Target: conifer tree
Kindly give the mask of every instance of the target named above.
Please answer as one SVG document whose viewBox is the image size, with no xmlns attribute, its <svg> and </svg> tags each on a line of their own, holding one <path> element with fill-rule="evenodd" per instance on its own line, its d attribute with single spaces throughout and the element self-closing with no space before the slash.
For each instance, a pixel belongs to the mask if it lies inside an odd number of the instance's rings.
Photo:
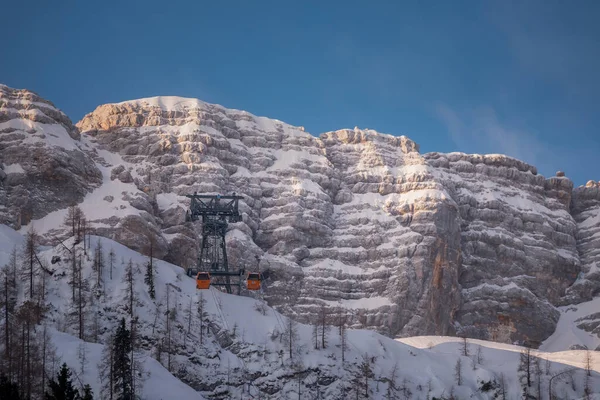
<svg viewBox="0 0 600 400">
<path fill-rule="evenodd" d="M 130 357 L 132 349 L 131 342 L 130 332 L 127 328 L 125 322 L 125 318 L 122 318 L 115 334 L 113 346 L 113 367 L 112 369 L 114 390 L 117 400 L 128 400 L 133 399 L 132 382 L 132 361 Z"/>
<path fill-rule="evenodd" d="M 99 375 L 101 383 L 101 392 L 100 394 L 103 399 L 112 400 L 114 399 L 114 376 L 113 372 L 114 364 L 114 334 L 111 334 L 105 343 L 102 353 L 102 359 L 98 365 Z"/>
<path fill-rule="evenodd" d="M 123 276 L 123 281 L 126 285 L 126 300 L 128 304 L 128 310 L 133 323 L 134 317 L 134 312 L 135 302 L 137 298 L 134 285 L 135 281 L 135 276 L 139 270 L 134 265 L 130 258 L 125 267 L 125 272 Z"/>
<path fill-rule="evenodd" d="M 455 376 L 457 385 L 462 385 L 462 361 L 460 357 L 459 357 L 455 365 Z"/>
<path fill-rule="evenodd" d="M 63 363 L 61 368 L 57 375 L 56 379 L 50 379 L 48 386 L 49 391 L 46 392 L 45 399 L 48 400 L 79 400 L 79 394 L 77 389 L 73 387 L 73 384 L 71 378 L 72 373 L 66 364 L 67 363 Z"/>
<path fill-rule="evenodd" d="M 96 290 L 99 294 L 103 290 L 104 270 L 105 267 L 104 252 L 101 240 L 98 238 L 97 246 L 95 250 L 93 268 L 96 273 Z"/>
<path fill-rule="evenodd" d="M 86 384 L 83 388 L 83 394 L 81 397 L 82 400 L 93 400 L 93 393 L 91 388 L 89 384 Z"/>
<path fill-rule="evenodd" d="M 152 258 L 149 259 L 151 260 L 147 263 L 146 267 L 146 271 L 144 281 L 145 283 L 148 287 L 148 292 L 151 298 L 151 299 L 155 299 L 154 275 L 153 267 Z"/>
<path fill-rule="evenodd" d="M 113 248 L 111 248 L 109 254 L 109 277 L 112 281 L 113 277 L 113 270 L 114 264 L 116 260 L 116 256 Z"/>
</svg>

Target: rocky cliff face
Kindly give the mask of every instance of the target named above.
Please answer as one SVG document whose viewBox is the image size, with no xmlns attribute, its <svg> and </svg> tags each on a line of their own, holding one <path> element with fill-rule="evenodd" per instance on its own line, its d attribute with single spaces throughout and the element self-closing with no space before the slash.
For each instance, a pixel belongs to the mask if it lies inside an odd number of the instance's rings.
<svg viewBox="0 0 600 400">
<path fill-rule="evenodd" d="M 189 266 L 196 257 L 197 236 L 183 221 L 185 206 L 184 195 L 195 191 L 243 194 L 244 221 L 233 225 L 229 237 L 232 261 L 250 268 L 255 266 L 254 256 L 262 256 L 260 268 L 268 277 L 265 296 L 270 303 L 303 320 L 309 320 L 320 306 L 359 310 L 354 324 L 383 330 L 392 335 L 425 332 L 444 334 L 452 330 L 453 315 L 459 308 L 458 272 L 460 251 L 458 207 L 448 196 L 411 140 L 357 129 L 331 132 L 317 138 L 287 124 L 196 101 L 167 98 L 156 98 L 100 107 L 77 126 L 99 146 L 120 154 L 124 163 L 114 166 L 115 176 L 129 172 L 140 189 L 147 187 L 156 199 L 164 231 L 172 240 L 170 260 Z"/>
<path fill-rule="evenodd" d="M 600 293 L 600 182 L 589 181 L 586 186 L 577 188 L 573 191 L 572 200 L 572 214 L 577 226 L 576 236 L 577 246 L 581 261 L 581 271 L 576 282 L 568 291 L 568 296 L 578 299 L 590 300 L 595 297 Z"/>
<path fill-rule="evenodd" d="M 376 329 L 390 335 L 451 334 L 456 332 L 475 337 L 507 341 L 522 340 L 535 345 L 552 333 L 559 315 L 554 306 L 577 302 L 596 293 L 592 263 L 597 255 L 594 236 L 600 205 L 597 187 L 573 191 L 571 181 L 561 176 L 545 179 L 531 166 L 503 155 L 421 154 L 412 140 L 360 129 L 327 132 L 318 138 L 285 123 L 191 99 L 160 97 L 100 106 L 76 125 L 82 133 L 82 144 L 102 176 L 102 185 L 80 203 L 96 232 L 144 252 L 152 235 L 156 233 L 155 255 L 186 268 L 195 262 L 199 227 L 185 221 L 186 193 L 237 193 L 245 197 L 240 205 L 244 221 L 231 225 L 227 237 L 231 262 L 249 269 L 257 268 L 257 256 L 265 276 L 264 297 L 272 306 L 305 322 L 313 319 L 321 306 L 352 316 L 352 325 Z M 589 278 L 572 286 L 581 270 Z"/>
<path fill-rule="evenodd" d="M 572 182 L 564 177 L 545 178 L 537 173 L 534 167 L 502 155 L 470 155 L 459 153 L 444 154 L 432 153 L 424 156 L 436 169 L 435 173 L 459 206 L 462 259 L 460 278 L 462 290 L 462 306 L 456 317 L 461 331 L 469 336 L 498 339 L 499 336 L 510 334 L 511 340 L 529 341 L 534 347 L 554 329 L 560 315 L 553 305 L 559 304 L 567 289 L 575 280 L 580 269 L 580 264 L 575 238 L 577 227 L 569 212 Z"/>
<path fill-rule="evenodd" d="M 101 182 L 101 176 L 94 162 L 80 149 L 78 141 L 80 137 L 78 130 L 74 127 L 68 117 L 48 101 L 27 90 L 16 90 L 0 84 L 0 222 L 19 228 L 23 224 L 27 224 L 33 219 L 41 218 L 51 212 L 82 201 L 83 197 Z"/>
</svg>

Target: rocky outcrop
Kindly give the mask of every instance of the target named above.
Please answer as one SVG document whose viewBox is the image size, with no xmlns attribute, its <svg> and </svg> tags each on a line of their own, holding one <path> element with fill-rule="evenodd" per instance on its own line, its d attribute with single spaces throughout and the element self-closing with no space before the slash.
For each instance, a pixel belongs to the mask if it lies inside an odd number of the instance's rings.
<svg viewBox="0 0 600 400">
<path fill-rule="evenodd" d="M 436 170 L 436 177 L 442 182 L 460 208 L 462 261 L 460 277 L 463 304 L 456 317 L 460 332 L 474 337 L 491 338 L 498 331 L 511 331 L 511 339 L 537 345 L 554 331 L 559 315 L 553 305 L 559 304 L 567 289 L 575 280 L 580 269 L 575 237 L 576 225 L 569 212 L 572 184 L 569 179 L 559 176 L 547 179 L 538 174 L 534 167 L 512 158 L 500 155 L 479 155 L 430 153 L 424 156 Z"/>
<path fill-rule="evenodd" d="M 457 204 L 451 200 L 440 183 L 435 181 L 431 169 L 418 151 L 418 147 L 411 139 L 355 129 L 331 132 L 321 135 L 328 157 L 336 171 L 339 189 L 333 198 L 333 228 L 328 240 L 310 249 L 310 256 L 301 262 L 306 271 L 304 299 L 323 299 L 333 306 L 363 305 L 367 310 L 361 311 L 357 317 L 360 325 L 380 329 L 392 335 L 411 335 L 421 332 L 444 334 L 452 331 L 453 316 L 459 306 L 458 275 L 460 248 Z"/>
<path fill-rule="evenodd" d="M 40 218 L 51 212 L 80 202 L 86 194 L 99 185 L 101 176 L 93 161 L 79 148 L 78 142 L 80 135 L 67 116 L 48 101 L 29 91 L 12 89 L 0 84 L 0 223 L 6 224 L 17 229 L 33 219 Z"/>
<path fill-rule="evenodd" d="M 577 299 L 590 300 L 595 297 L 600 293 L 600 183 L 594 181 L 590 181 L 584 186 L 579 187 L 573 190 L 571 208 L 573 217 L 577 224 L 577 231 L 576 236 L 578 252 L 581 260 L 581 271 L 576 282 L 569 290 L 569 295 Z"/>
</svg>

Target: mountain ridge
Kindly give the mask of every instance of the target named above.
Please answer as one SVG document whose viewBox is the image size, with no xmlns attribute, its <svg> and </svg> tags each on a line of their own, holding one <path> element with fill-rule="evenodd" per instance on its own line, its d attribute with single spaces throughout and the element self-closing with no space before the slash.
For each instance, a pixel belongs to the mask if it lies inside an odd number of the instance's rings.
<svg viewBox="0 0 600 400">
<path fill-rule="evenodd" d="M 573 182 L 562 176 L 543 178 L 535 167 L 508 156 L 430 153 L 420 154 L 417 143 L 404 136 L 397 137 L 356 128 L 327 132 L 318 137 L 283 122 L 199 101 L 173 97 L 154 97 L 156 106 L 143 99 L 99 106 L 76 125 L 83 135 L 77 142 L 103 176 L 100 188 L 89 187 L 81 206 L 88 211 L 104 209 L 103 216 L 90 219 L 91 230 L 143 251 L 150 235 L 157 235 L 157 255 L 185 267 L 194 262 L 198 228 L 185 223 L 186 192 L 229 193 L 235 191 L 245 197 L 241 207 L 245 221 L 232 225 L 227 241 L 234 261 L 249 267 L 257 255 L 262 257 L 260 267 L 273 278 L 265 283 L 267 302 L 289 315 L 309 323 L 320 304 L 351 309 L 361 315 L 359 324 L 393 336 L 460 333 L 483 338 L 497 337 L 497 331 L 510 332 L 504 340 L 530 341 L 535 346 L 554 331 L 559 315 L 556 307 L 592 299 L 598 292 L 598 277 L 593 266 L 597 259 L 594 219 L 587 218 L 587 244 L 578 246 L 578 224 L 571 215 L 571 207 L 580 209 L 578 216 L 596 215 L 595 202 L 586 199 L 580 206 L 572 206 Z M 579 190 L 575 201 L 594 189 L 590 186 Z M 50 219 L 60 221 L 61 210 L 55 210 Z M 64 229 L 54 226 L 54 235 L 65 235 Z M 483 315 L 478 310 L 483 301 L 487 314 Z M 180 108 L 163 110 L 160 104 Z M 493 268 L 499 259 L 501 268 Z"/>
</svg>

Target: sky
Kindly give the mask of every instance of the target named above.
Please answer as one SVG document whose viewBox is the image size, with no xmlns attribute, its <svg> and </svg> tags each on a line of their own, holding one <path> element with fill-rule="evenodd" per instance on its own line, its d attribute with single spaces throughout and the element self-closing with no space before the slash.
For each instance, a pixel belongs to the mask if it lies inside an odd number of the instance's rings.
<svg viewBox="0 0 600 400">
<path fill-rule="evenodd" d="M 2 4 L 2 50 L 0 54 L 0 84 L 33 90 L 62 109 L 75 122 L 101 104 L 159 95 L 192 97 L 302 126 L 312 134 L 356 126 L 409 137 L 420 145 L 421 152 L 503 153 L 529 162 L 547 177 L 562 169 L 577 185 L 600 179 L 600 28 L 600 2 L 579 0 L 574 2 L 548 0 L 508 1 L 313 1 L 309 0 L 251 1 L 69 1 L 51 2 L 32 0 Z"/>
</svg>

